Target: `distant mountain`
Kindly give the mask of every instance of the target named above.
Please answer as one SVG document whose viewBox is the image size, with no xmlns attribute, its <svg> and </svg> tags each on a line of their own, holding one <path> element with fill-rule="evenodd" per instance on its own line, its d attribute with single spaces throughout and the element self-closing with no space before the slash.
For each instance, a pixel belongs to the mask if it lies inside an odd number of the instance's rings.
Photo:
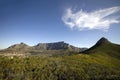
<svg viewBox="0 0 120 80">
<path fill-rule="evenodd" d="M 6 49 L 0 51 L 0 53 L 8 53 L 23 54 L 27 53 L 32 54 L 43 54 L 44 53 L 45 54 L 52 53 L 50 54 L 55 53 L 53 54 L 57 53 L 55 54 L 60 53 L 58 54 L 62 53 L 60 54 L 64 53 L 65 54 L 71 52 L 80 52 L 84 50 L 86 50 L 86 48 L 81 48 L 75 47 L 71 45 L 68 45 L 70 44 L 63 42 L 65 41 L 60 41 L 60 42 L 46 43 L 40 43 L 34 46 L 28 46 L 28 45 L 24 43 L 16 44 L 11 46 Z"/>
<path fill-rule="evenodd" d="M 1 50 L 0 49 L 0 53 L 7 53 L 12 54 L 10 53 L 15 54 L 23 54 L 29 51 L 31 47 L 26 44 L 22 42 L 19 44 L 15 44 L 5 49 Z"/>
<path fill-rule="evenodd" d="M 20 44 L 16 44 L 9 47 L 6 49 L 13 50 L 20 50 L 18 51 L 22 50 L 26 50 L 30 48 L 31 47 L 26 44 L 22 42 Z"/>
<path fill-rule="evenodd" d="M 79 52 L 80 52 L 80 48 L 76 47 L 73 46 L 68 44 L 69 43 L 66 43 L 63 41 L 59 42 L 49 43 L 40 43 L 32 47 L 34 51 L 35 50 L 67 50 L 68 49 L 72 51 Z"/>
<path fill-rule="evenodd" d="M 67 49 L 69 44 L 65 43 L 63 42 L 65 41 L 60 41 L 62 42 L 49 43 L 40 43 L 32 47 L 35 49 L 38 50 L 54 50 Z"/>
<path fill-rule="evenodd" d="M 94 46 L 93 46 L 85 51 L 82 52 L 85 53 L 89 54 L 96 53 L 100 53 L 98 54 L 103 53 L 104 53 L 111 56 L 118 57 L 120 58 L 120 45 L 112 43 L 107 39 L 103 37 L 98 41 L 97 42 Z"/>
</svg>

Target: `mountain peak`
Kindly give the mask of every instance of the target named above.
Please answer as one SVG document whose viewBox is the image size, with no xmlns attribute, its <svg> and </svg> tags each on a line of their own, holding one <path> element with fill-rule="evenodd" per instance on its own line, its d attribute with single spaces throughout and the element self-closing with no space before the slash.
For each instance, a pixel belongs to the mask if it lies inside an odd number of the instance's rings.
<svg viewBox="0 0 120 80">
<path fill-rule="evenodd" d="M 104 37 L 103 37 L 96 43 L 96 45 L 100 45 L 100 44 L 108 42 L 107 43 L 109 42 L 108 39 L 107 39 Z"/>
<path fill-rule="evenodd" d="M 26 46 L 26 44 L 22 42 L 19 44 L 24 45 L 25 44 Z"/>
<path fill-rule="evenodd" d="M 104 37 L 103 36 L 100 40 L 104 41 L 108 41 L 108 39 Z"/>
<path fill-rule="evenodd" d="M 102 48 L 106 46 L 104 45 L 112 45 L 110 44 L 111 42 L 109 40 L 104 37 L 101 38 L 97 41 L 95 45 L 88 49 L 89 50 L 87 50 L 83 52 L 88 53 L 97 49 L 97 48 L 101 48 L 102 45 Z"/>
</svg>

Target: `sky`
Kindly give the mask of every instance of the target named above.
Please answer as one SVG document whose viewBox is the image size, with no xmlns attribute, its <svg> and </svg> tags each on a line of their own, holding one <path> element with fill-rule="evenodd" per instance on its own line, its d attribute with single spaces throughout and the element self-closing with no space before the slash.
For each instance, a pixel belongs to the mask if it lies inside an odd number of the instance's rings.
<svg viewBox="0 0 120 80">
<path fill-rule="evenodd" d="M 39 43 L 48 43 L 53 42 L 64 41 L 68 43 L 77 47 L 88 47 L 88 48 L 92 46 L 102 37 L 104 37 L 114 43 L 120 44 L 120 0 L 0 0 L 0 49 L 3 49 L 8 47 L 11 45 L 23 42 L 31 46 L 35 45 Z"/>
</svg>

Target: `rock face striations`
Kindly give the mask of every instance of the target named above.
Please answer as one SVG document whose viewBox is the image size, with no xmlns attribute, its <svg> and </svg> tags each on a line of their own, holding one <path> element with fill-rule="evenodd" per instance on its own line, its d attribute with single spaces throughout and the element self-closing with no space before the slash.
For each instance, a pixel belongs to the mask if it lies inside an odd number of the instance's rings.
<svg viewBox="0 0 120 80">
<path fill-rule="evenodd" d="M 59 50 L 64 49 L 62 50 L 67 49 L 68 49 L 68 45 L 70 44 L 64 43 L 64 41 L 60 41 L 62 42 L 49 43 L 40 43 L 35 46 L 33 46 L 34 49 L 39 50 Z"/>
<path fill-rule="evenodd" d="M 76 47 L 73 46 L 68 44 L 69 43 L 66 43 L 63 41 L 59 42 L 49 43 L 40 43 L 32 47 L 33 50 L 68 50 L 78 52 L 82 51 L 81 50 L 80 48 Z"/>
</svg>

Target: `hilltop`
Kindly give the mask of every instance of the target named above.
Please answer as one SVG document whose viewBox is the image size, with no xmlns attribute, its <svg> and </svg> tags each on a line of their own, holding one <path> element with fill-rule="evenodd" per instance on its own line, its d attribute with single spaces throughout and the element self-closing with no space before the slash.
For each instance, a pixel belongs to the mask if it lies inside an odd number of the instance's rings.
<svg viewBox="0 0 120 80">
<path fill-rule="evenodd" d="M 101 55 L 105 54 L 111 56 L 111 57 L 115 57 L 120 58 L 120 45 L 110 42 L 109 40 L 103 37 L 99 40 L 98 40 L 96 44 L 90 48 L 85 51 L 83 51 L 83 53 L 90 54 L 96 53 L 95 54 L 97 55 Z"/>
</svg>

